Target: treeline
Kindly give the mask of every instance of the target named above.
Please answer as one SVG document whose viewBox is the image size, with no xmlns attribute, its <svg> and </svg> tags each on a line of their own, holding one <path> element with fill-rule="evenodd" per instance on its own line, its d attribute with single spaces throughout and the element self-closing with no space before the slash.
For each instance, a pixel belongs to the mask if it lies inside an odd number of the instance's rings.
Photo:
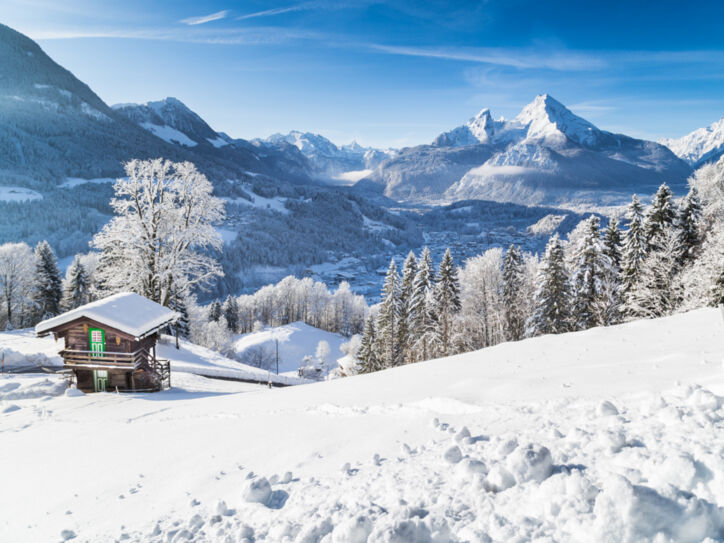
<svg viewBox="0 0 724 543">
<path fill-rule="evenodd" d="M 551 237 L 541 259 L 512 245 L 505 254 L 498 247 L 466 261 L 461 269 L 455 267 L 448 250 L 436 272 L 432 267 L 429 251 L 424 250 L 418 259 L 410 252 L 400 274 L 392 261 L 382 289 L 382 301 L 368 318 L 356 348 L 357 372 L 370 372 L 399 365 L 466 352 L 503 342 L 541 335 L 580 330 L 642 318 L 653 318 L 699 307 L 724 303 L 724 159 L 702 168 L 690 179 L 690 192 L 677 203 L 669 187 L 663 183 L 647 208 L 634 196 L 625 216 L 627 227 L 623 232 L 616 217 L 603 229 L 597 216 L 583 219 L 564 241 L 556 234 Z"/>
<path fill-rule="evenodd" d="M 95 266 L 95 255 L 77 256 L 67 271 L 65 279 L 62 278 L 55 253 L 47 241 L 41 241 L 32 249 L 25 243 L 7 243 L 0 246 L 0 329 L 13 329 L 33 326 L 42 320 L 49 318 L 93 300 L 93 287 L 87 269 Z"/>
</svg>

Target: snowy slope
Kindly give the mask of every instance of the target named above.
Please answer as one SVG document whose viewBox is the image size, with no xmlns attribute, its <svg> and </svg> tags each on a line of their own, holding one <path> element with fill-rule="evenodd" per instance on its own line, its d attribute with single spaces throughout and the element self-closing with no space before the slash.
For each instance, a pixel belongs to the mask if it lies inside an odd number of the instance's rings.
<svg viewBox="0 0 724 543">
<path fill-rule="evenodd" d="M 695 165 L 716 160 L 724 151 L 724 117 L 706 127 L 700 128 L 678 139 L 672 138 L 664 138 L 658 141 L 669 148 L 678 156 L 691 165 Z"/>
<path fill-rule="evenodd" d="M 327 359 L 328 369 L 327 373 L 337 366 L 336 361 L 345 355 L 339 347 L 349 339 L 343 336 L 318 329 L 301 322 L 297 322 L 277 327 L 270 327 L 258 332 L 252 332 L 238 336 L 234 343 L 234 347 L 237 357 L 243 357 L 247 350 L 255 348 L 262 348 L 275 355 L 276 344 L 278 340 L 279 354 L 279 372 L 296 375 L 301 362 L 305 356 L 315 356 L 317 346 L 320 341 L 326 341 L 330 348 L 330 353 Z"/>
<path fill-rule="evenodd" d="M 720 395 L 724 392 L 724 328 L 717 310 L 706 309 L 662 319 L 522 341 L 463 355 L 366 375 L 306 386 L 235 394 L 174 392 L 135 396 L 110 394 L 4 401 L 0 433 L 2 493 L 0 531 L 10 540 L 56 540 L 74 535 L 80 540 L 181 541 L 405 541 L 653 541 L 683 541 L 720 540 L 724 534 L 724 412 Z M 0 387 L 15 386 L 15 378 L 5 378 Z"/>
<path fill-rule="evenodd" d="M 681 192 L 692 169 L 663 145 L 605 131 L 573 113 L 550 95 L 543 94 L 538 96 L 512 120 L 494 119 L 488 109 L 483 110 L 465 124 L 441 135 L 430 145 L 408 148 L 385 161 L 371 174 L 359 182 L 358 188 L 380 190 L 387 196 L 400 200 L 423 201 L 453 201 L 473 198 L 527 204 L 569 204 L 614 205 L 626 202 L 633 192 L 651 194 L 664 180 Z"/>
</svg>

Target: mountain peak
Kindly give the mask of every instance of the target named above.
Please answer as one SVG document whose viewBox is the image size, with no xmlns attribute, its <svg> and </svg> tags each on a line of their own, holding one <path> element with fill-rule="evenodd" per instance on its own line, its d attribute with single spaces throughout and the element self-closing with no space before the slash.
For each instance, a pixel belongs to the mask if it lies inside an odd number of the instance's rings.
<svg viewBox="0 0 724 543">
<path fill-rule="evenodd" d="M 527 140 L 545 140 L 551 143 L 563 143 L 566 138 L 583 145 L 594 145 L 601 134 L 600 130 L 591 123 L 573 113 L 560 102 L 548 94 L 539 94 L 532 102 L 525 106 L 519 115 L 515 118 L 516 122 L 527 126 Z"/>
<path fill-rule="evenodd" d="M 724 153 L 724 117 L 706 127 L 698 129 L 678 139 L 668 138 L 662 138 L 659 142 L 669 148 L 679 157 L 691 165 L 696 165 L 715 160 Z"/>
</svg>

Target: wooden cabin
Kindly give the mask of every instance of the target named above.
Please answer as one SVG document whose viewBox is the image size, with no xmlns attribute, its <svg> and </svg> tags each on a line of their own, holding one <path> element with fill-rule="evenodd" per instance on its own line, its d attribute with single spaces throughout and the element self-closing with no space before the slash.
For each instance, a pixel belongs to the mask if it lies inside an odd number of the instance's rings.
<svg viewBox="0 0 724 543">
<path fill-rule="evenodd" d="M 156 358 L 156 344 L 161 330 L 174 323 L 180 317 L 178 313 L 135 293 L 123 292 L 82 306 L 42 322 L 35 326 L 37 336 L 46 336 L 52 333 L 56 340 L 64 340 L 64 347 L 60 352 L 65 368 L 72 371 L 78 388 L 84 392 L 113 391 L 157 391 L 170 387 L 170 361 Z"/>
</svg>

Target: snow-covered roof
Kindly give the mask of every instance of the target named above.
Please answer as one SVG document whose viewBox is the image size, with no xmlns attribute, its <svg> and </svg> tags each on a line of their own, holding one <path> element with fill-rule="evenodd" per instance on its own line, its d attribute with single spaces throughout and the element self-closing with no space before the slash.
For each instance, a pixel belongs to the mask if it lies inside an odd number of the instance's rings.
<svg viewBox="0 0 724 543">
<path fill-rule="evenodd" d="M 135 293 L 123 292 L 84 305 L 52 318 L 43 321 L 36 325 L 35 330 L 37 334 L 42 334 L 59 326 L 83 317 L 94 320 L 133 336 L 137 338 L 141 338 L 178 319 L 180 314 L 172 310 Z"/>
</svg>

